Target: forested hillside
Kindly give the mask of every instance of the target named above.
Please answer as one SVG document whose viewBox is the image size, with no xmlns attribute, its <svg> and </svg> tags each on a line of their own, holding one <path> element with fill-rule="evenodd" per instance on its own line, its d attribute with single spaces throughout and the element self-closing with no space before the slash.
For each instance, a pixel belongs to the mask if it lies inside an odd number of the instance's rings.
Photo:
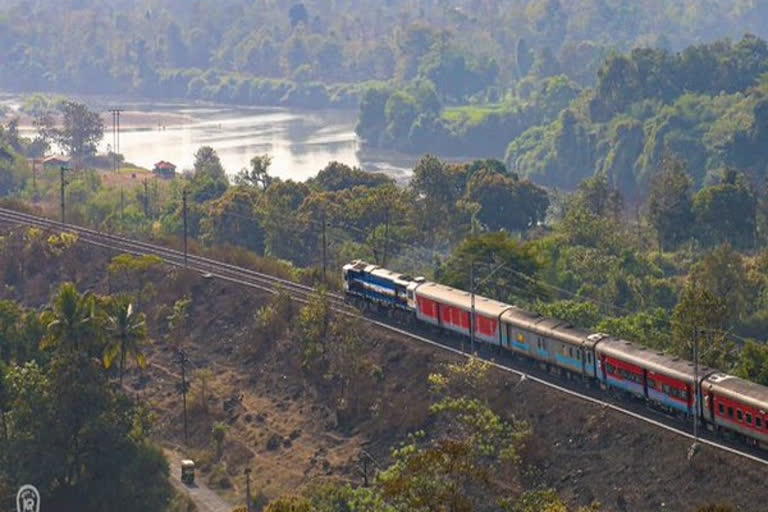
<svg viewBox="0 0 768 512">
<path fill-rule="evenodd" d="M 747 32 L 765 36 L 768 7 L 755 0 L 664 1 L 600 0 L 565 1 L 557 0 L 420 0 L 346 0 L 181 2 L 177 0 L 150 0 L 140 3 L 112 0 L 2 0 L 0 8 L 0 86 L 11 89 L 143 94 L 247 102 L 303 101 L 312 105 L 328 102 L 326 84 L 379 80 L 405 83 L 420 75 L 431 80 L 441 95 L 453 101 L 476 95 L 494 97 L 534 69 L 546 74 L 562 73 L 581 85 L 591 85 L 602 57 L 614 48 L 623 51 L 647 44 L 677 51 L 690 44 L 727 36 L 737 38 Z"/>
</svg>

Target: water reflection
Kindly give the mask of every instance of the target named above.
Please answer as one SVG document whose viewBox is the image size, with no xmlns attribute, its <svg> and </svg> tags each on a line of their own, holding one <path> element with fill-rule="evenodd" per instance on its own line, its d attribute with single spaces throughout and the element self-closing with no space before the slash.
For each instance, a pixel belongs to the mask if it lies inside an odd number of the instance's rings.
<svg viewBox="0 0 768 512">
<path fill-rule="evenodd" d="M 284 179 L 304 180 L 313 176 L 331 161 L 335 160 L 370 171 L 387 173 L 400 181 L 406 180 L 418 158 L 414 156 L 366 149 L 362 148 L 354 132 L 357 112 L 337 111 L 311 111 L 170 103 L 149 104 L 135 103 L 123 106 L 126 111 L 121 119 L 130 119 L 131 111 L 155 114 L 153 120 L 130 125 L 126 122 L 121 126 L 120 149 L 127 160 L 143 167 L 152 167 L 155 162 L 162 160 L 170 161 L 180 169 L 192 169 L 194 154 L 200 146 L 209 145 L 216 150 L 227 172 L 232 175 L 248 165 L 252 156 L 267 153 L 272 157 L 272 173 Z M 99 150 L 104 151 L 112 144 L 111 123 L 107 125 Z M 181 122 L 162 124 L 162 116 L 185 116 Z"/>
</svg>

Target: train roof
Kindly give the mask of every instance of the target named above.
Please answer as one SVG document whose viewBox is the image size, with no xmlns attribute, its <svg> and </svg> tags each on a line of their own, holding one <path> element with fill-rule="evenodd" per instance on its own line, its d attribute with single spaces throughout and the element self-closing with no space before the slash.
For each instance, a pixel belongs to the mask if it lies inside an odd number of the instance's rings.
<svg viewBox="0 0 768 512">
<path fill-rule="evenodd" d="M 704 386 L 709 386 L 709 389 L 718 394 L 755 407 L 765 412 L 768 412 L 768 387 L 734 376 L 729 375 L 722 373 L 714 373 L 706 378 L 703 383 Z"/>
<path fill-rule="evenodd" d="M 612 337 L 606 337 L 600 341 L 597 350 L 607 355 L 630 363 L 642 368 L 687 382 L 694 382 L 694 366 L 692 362 L 665 354 L 633 343 L 629 341 Z M 716 371 L 705 366 L 700 366 L 697 374 L 701 378 Z"/>
<path fill-rule="evenodd" d="M 359 272 L 365 272 L 377 277 L 380 277 L 397 283 L 406 286 L 414 280 L 411 276 L 380 267 L 361 260 L 355 260 L 343 267 L 346 270 L 351 270 Z"/>
<path fill-rule="evenodd" d="M 433 282 L 425 282 L 416 288 L 416 294 L 435 301 L 457 307 L 466 311 L 470 311 L 471 307 L 471 293 Z M 492 318 L 497 317 L 512 306 L 475 294 L 475 309 L 476 313 Z"/>
<path fill-rule="evenodd" d="M 372 275 L 378 277 L 384 278 L 395 282 L 404 286 L 407 286 L 413 279 L 412 277 L 406 274 L 403 274 L 379 267 L 375 267 L 375 270 L 366 270 Z"/>
<path fill-rule="evenodd" d="M 574 326 L 567 322 L 541 315 L 537 313 L 524 310 L 517 307 L 513 307 L 502 314 L 501 320 L 506 323 L 526 330 L 535 333 L 552 338 L 556 338 L 572 344 L 592 346 L 605 335 L 595 335 L 588 331 Z"/>
</svg>

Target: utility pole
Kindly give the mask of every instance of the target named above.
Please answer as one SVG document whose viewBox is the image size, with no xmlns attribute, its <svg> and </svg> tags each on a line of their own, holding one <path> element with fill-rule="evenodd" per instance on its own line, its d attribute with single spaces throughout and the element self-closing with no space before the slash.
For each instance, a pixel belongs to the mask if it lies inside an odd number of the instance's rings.
<svg viewBox="0 0 768 512">
<path fill-rule="evenodd" d="M 65 171 L 71 170 L 65 166 L 60 166 L 60 195 L 61 217 L 61 223 L 63 228 L 65 224 L 65 187 L 66 183 L 64 175 Z"/>
<path fill-rule="evenodd" d="M 471 353 L 474 354 L 475 326 L 475 293 L 476 287 L 481 285 L 493 276 L 499 270 L 506 266 L 506 262 L 501 263 L 490 271 L 479 283 L 475 284 L 474 269 L 474 261 L 472 261 L 470 265 L 470 288 L 471 304 L 470 308 L 471 312 L 470 321 L 470 341 Z M 462 336 L 462 352 L 464 351 L 463 340 Z"/>
<path fill-rule="evenodd" d="M 186 446 L 188 442 L 188 431 L 187 412 L 186 397 L 187 387 L 185 373 L 185 366 L 188 361 L 185 352 L 180 348 L 177 353 L 178 360 L 181 367 L 181 373 L 182 381 L 181 390 L 183 402 L 183 416 L 184 436 L 184 440 Z"/>
<path fill-rule="evenodd" d="M 37 174 L 37 163 L 38 159 L 34 158 L 32 161 L 32 177 L 33 197 L 36 201 L 37 195 L 37 182 L 36 178 Z"/>
<path fill-rule="evenodd" d="M 246 511 L 251 512 L 251 504 L 250 483 L 250 477 L 251 469 L 247 467 L 244 471 L 246 478 Z"/>
<path fill-rule="evenodd" d="M 149 218 L 149 200 L 148 185 L 148 181 L 146 177 L 143 179 L 144 193 L 144 214 L 146 218 Z"/>
<path fill-rule="evenodd" d="M 470 353 L 474 355 L 475 319 L 475 293 L 474 264 L 473 260 L 470 264 L 470 292 L 471 298 L 470 331 Z M 462 351 L 463 353 L 463 346 Z"/>
<path fill-rule="evenodd" d="M 688 455 L 689 462 L 695 454 L 698 446 L 698 412 L 699 408 L 698 397 L 699 393 L 698 370 L 698 360 L 699 356 L 698 349 L 698 328 L 694 324 L 693 329 L 693 338 L 692 342 L 694 371 L 693 407 L 693 425 L 694 441 L 689 450 Z M 694 292 L 696 288 L 696 279 L 694 274 L 692 282 Z"/>
<path fill-rule="evenodd" d="M 389 238 L 388 237 L 390 218 L 390 207 L 388 204 L 385 210 L 385 242 L 383 260 L 383 266 L 386 266 L 387 262 Z"/>
<path fill-rule="evenodd" d="M 183 220 L 184 252 L 184 264 L 186 268 L 188 264 L 188 235 L 187 212 L 187 190 L 185 187 L 182 194 L 183 196 Z"/>
<path fill-rule="evenodd" d="M 112 116 L 113 146 L 113 171 L 116 172 L 118 167 L 117 162 L 117 155 L 119 154 L 120 146 L 119 138 L 120 132 L 120 113 L 124 110 L 120 109 L 110 109 Z"/>
<path fill-rule="evenodd" d="M 694 325 L 693 338 L 693 350 L 694 372 L 694 395 L 693 399 L 694 411 L 694 446 L 696 446 L 698 439 L 698 411 L 699 407 L 698 398 L 699 393 L 698 370 L 698 334 L 697 329 Z"/>
<path fill-rule="evenodd" d="M 326 231 L 326 214 L 323 210 L 322 217 L 322 256 L 323 274 L 322 272 L 324 286 L 327 282 L 327 278 L 326 274 L 327 270 L 327 254 Z"/>
</svg>

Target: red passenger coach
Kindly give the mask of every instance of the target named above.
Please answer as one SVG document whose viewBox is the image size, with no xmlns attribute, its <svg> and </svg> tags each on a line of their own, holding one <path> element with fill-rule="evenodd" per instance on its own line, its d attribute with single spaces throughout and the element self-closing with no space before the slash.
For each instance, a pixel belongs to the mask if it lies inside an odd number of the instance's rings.
<svg viewBox="0 0 768 512">
<path fill-rule="evenodd" d="M 702 382 L 702 393 L 704 400 L 703 419 L 719 430 L 731 431 L 741 435 L 752 443 L 763 448 L 768 448 L 768 389 L 757 384 L 733 376 L 717 373 L 710 376 Z"/>
<path fill-rule="evenodd" d="M 624 340 L 609 338 L 597 343 L 596 350 L 598 361 L 598 377 L 607 385 L 623 389 L 647 400 L 665 409 L 688 415 L 695 413 L 695 379 L 701 380 L 714 372 L 711 368 L 701 367 L 696 377 L 692 363 L 660 353 Z"/>
<path fill-rule="evenodd" d="M 416 314 L 418 319 L 464 335 L 469 336 L 470 330 L 471 294 L 466 292 L 431 282 L 425 282 L 416 288 L 415 292 L 416 308 Z M 499 315 L 512 307 L 475 294 L 475 335 L 478 340 L 494 344 L 500 344 Z"/>
</svg>

